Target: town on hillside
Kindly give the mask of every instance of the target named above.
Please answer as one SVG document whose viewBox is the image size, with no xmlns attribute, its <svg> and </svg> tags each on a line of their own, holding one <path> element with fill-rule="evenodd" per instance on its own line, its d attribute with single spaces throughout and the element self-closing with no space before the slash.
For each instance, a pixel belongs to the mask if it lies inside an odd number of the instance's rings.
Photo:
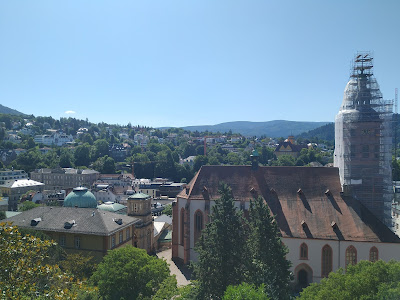
<svg viewBox="0 0 400 300">
<path fill-rule="evenodd" d="M 51 272 L 72 272 L 75 277 L 64 290 L 78 297 L 86 293 L 86 299 L 217 299 L 239 299 L 228 297 L 231 289 L 262 299 L 312 299 L 328 291 L 329 280 L 338 280 L 337 286 L 343 287 L 351 274 L 355 276 L 374 268 L 400 268 L 400 164 L 398 158 L 397 124 L 393 115 L 393 102 L 384 100 L 373 72 L 373 56 L 367 52 L 360 52 L 354 57 L 353 67 L 334 126 L 326 125 L 307 133 L 282 137 L 244 136 L 231 131 L 222 133 L 190 131 L 179 128 L 158 129 L 128 125 L 93 124 L 87 120 L 0 114 L 1 165 L 0 176 L 0 215 L 3 220 L 1 234 L 4 241 L 29 233 L 43 239 L 43 249 L 51 246 L 44 241 L 54 241 L 54 245 L 64 256 L 58 259 L 50 254 L 41 261 L 52 265 Z M 374 294 L 385 299 L 395 299 L 400 293 L 397 282 L 388 275 L 381 288 L 377 288 L 382 278 L 374 278 Z M 14 290 L 10 286 L 4 289 L 4 296 L 39 293 L 39 290 Z M 59 282 L 48 285 L 59 293 L 62 289 Z M 137 265 L 143 268 L 139 276 L 135 272 Z M 18 256 L 9 260 L 18 266 Z M 83 287 L 80 292 L 75 290 L 79 283 Z M 330 137 L 330 130 L 334 130 L 334 141 Z M 0 290 L 4 281 L 0 274 Z M 13 230 L 21 231 L 12 237 Z"/>
</svg>

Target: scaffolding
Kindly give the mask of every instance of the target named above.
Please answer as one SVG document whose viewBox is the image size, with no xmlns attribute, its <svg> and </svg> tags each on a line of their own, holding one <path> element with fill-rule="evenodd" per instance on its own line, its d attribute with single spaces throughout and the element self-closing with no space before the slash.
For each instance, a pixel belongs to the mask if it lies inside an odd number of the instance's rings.
<svg viewBox="0 0 400 300">
<path fill-rule="evenodd" d="M 392 125 L 393 101 L 383 100 L 378 83 L 373 75 L 373 58 L 370 52 L 358 52 L 353 62 L 350 79 L 345 88 L 342 106 L 335 120 L 335 144 L 334 165 L 338 167 L 343 191 L 358 199 L 366 206 L 382 221 L 391 227 L 391 205 L 393 197 L 391 160 L 392 156 Z"/>
</svg>

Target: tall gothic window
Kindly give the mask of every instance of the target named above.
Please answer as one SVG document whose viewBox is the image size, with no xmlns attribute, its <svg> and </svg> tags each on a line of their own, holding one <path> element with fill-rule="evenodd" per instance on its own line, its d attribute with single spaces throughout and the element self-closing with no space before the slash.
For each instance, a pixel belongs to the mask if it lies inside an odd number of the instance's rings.
<svg viewBox="0 0 400 300">
<path fill-rule="evenodd" d="M 348 265 L 355 265 L 357 262 L 357 251 L 355 247 L 351 245 L 346 250 L 345 260 L 346 264 L 346 269 Z"/>
<path fill-rule="evenodd" d="M 201 234 L 201 232 L 203 229 L 203 214 L 199 209 L 195 214 L 195 234 L 194 236 L 195 240 L 194 240 L 196 243 Z"/>
<path fill-rule="evenodd" d="M 370 250 L 369 256 L 369 260 L 372 262 L 376 262 L 379 258 L 378 253 L 378 249 L 376 247 L 372 247 Z"/>
<path fill-rule="evenodd" d="M 309 259 L 308 258 L 308 246 L 304 243 L 303 242 L 300 246 L 300 259 L 305 260 Z"/>
<path fill-rule="evenodd" d="M 183 245 L 184 245 L 184 210 L 182 207 L 180 215 L 180 244 Z"/>
<path fill-rule="evenodd" d="M 322 253 L 321 264 L 322 262 L 321 271 L 321 276 L 323 277 L 327 277 L 328 275 L 332 270 L 332 264 L 333 266 L 332 260 L 333 256 L 332 253 L 332 249 L 329 245 L 325 245 L 322 249 Z"/>
</svg>

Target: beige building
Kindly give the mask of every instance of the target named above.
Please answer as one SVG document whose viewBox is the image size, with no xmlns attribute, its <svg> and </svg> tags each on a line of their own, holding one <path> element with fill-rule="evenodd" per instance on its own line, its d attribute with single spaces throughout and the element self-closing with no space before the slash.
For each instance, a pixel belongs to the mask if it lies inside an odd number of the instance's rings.
<svg viewBox="0 0 400 300">
<path fill-rule="evenodd" d="M 136 224 L 136 234 L 137 242 L 134 246 L 148 251 L 146 252 L 152 252 L 154 247 L 153 245 L 154 229 L 154 225 L 152 216 L 151 211 L 151 201 L 152 199 L 149 195 L 141 193 L 137 193 L 128 197 L 127 202 L 128 211 L 128 215 L 136 218 L 140 219 L 140 223 Z"/>
<path fill-rule="evenodd" d="M 94 170 L 88 169 L 59 168 L 55 169 L 42 169 L 36 170 L 30 173 L 31 179 L 42 182 L 46 185 L 46 189 L 53 190 L 71 189 L 80 186 L 91 187 L 94 182 L 99 178 L 100 173 Z"/>
<path fill-rule="evenodd" d="M 8 210 L 12 211 L 17 210 L 19 201 L 22 195 L 31 190 L 36 191 L 43 191 L 44 187 L 43 183 L 33 180 L 25 178 L 26 179 L 14 179 L 5 181 L 4 184 L 0 184 L 0 190 L 3 196 L 8 197 Z"/>
<path fill-rule="evenodd" d="M 60 207 L 55 207 L 41 206 L 21 213 L 6 220 L 19 227 L 43 231 L 55 241 L 69 253 L 79 253 L 93 256 L 99 260 L 110 250 L 129 245 L 133 245 L 137 244 L 136 237 L 136 224 L 141 220 L 128 216 L 90 208 Z"/>
</svg>

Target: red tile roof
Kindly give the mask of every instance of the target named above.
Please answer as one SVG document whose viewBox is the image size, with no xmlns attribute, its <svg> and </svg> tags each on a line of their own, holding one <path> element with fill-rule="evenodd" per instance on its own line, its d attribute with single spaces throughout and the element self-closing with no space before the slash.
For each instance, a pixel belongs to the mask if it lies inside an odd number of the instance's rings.
<svg viewBox="0 0 400 300">
<path fill-rule="evenodd" d="M 400 242 L 399 238 L 373 215 L 370 211 L 357 200 L 351 197 L 346 197 L 341 194 L 341 189 L 338 168 L 314 167 L 260 167 L 254 171 L 251 166 L 203 166 L 188 185 L 177 197 L 193 200 L 203 200 L 207 198 L 214 200 L 219 198 L 218 187 L 220 182 L 226 182 L 231 188 L 234 199 L 240 201 L 248 201 L 258 195 L 262 196 L 266 201 L 277 221 L 283 237 L 364 241 L 379 242 Z"/>
</svg>

